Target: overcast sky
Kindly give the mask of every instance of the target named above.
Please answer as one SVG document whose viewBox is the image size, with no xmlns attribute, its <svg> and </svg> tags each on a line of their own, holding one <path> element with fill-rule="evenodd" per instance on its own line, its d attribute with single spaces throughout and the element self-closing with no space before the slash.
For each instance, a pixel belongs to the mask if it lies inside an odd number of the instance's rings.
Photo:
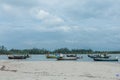
<svg viewBox="0 0 120 80">
<path fill-rule="evenodd" d="M 120 0 L 0 0 L 0 45 L 4 45 L 5 46 L 9 49 L 14 48 L 21 49 L 28 48 L 42 48 L 51 49 L 62 48 L 66 47 L 71 49 L 72 48 L 92 49 L 95 50 L 120 50 Z"/>
</svg>

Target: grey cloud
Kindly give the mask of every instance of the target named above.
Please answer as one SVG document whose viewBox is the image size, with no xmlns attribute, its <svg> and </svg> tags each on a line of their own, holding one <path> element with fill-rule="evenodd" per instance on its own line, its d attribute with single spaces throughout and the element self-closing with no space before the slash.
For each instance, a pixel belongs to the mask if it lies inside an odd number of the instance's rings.
<svg viewBox="0 0 120 80">
<path fill-rule="evenodd" d="M 51 47 L 55 48 L 58 47 L 81 48 L 101 49 L 102 50 L 108 49 L 113 50 L 119 49 L 120 39 L 120 35 L 119 31 L 120 23 L 119 24 L 120 18 L 120 7 L 119 5 L 120 1 L 118 0 L 114 1 L 114 0 L 85 0 L 50 0 L 52 1 L 46 0 L 32 0 L 28 1 L 22 0 L 16 1 L 18 0 L 0 0 L 0 4 L 7 4 L 11 6 L 12 10 L 11 11 L 10 9 L 11 13 L 6 11 L 6 13 L 0 6 L 0 30 L 1 44 L 4 44 L 10 48 L 14 47 L 21 48 L 21 46 L 25 48 L 29 48 L 29 44 L 30 45 L 32 45 L 30 47 L 42 47 L 47 48 Z M 31 15 L 31 10 L 34 9 L 42 10 L 47 13 L 48 13 L 47 17 L 40 17 L 44 15 L 39 14 L 38 16 L 38 20 L 32 13 Z M 57 18 L 62 19 L 60 20 L 64 22 L 54 22 L 58 19 Z M 10 40 L 9 36 L 11 36 Z"/>
</svg>

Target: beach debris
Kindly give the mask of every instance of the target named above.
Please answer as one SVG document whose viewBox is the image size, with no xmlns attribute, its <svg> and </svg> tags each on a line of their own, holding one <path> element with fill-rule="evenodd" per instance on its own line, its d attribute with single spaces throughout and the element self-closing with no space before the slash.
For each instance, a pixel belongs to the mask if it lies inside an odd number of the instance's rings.
<svg viewBox="0 0 120 80">
<path fill-rule="evenodd" d="M 120 80 L 120 74 L 116 74 L 116 78 L 119 80 Z"/>
<path fill-rule="evenodd" d="M 2 71 L 6 70 L 5 69 L 5 66 L 3 65 L 0 69 Z"/>
<path fill-rule="evenodd" d="M 6 66 L 4 65 L 2 65 L 0 69 L 2 71 L 8 71 L 13 72 L 17 72 L 17 70 L 12 70 L 6 69 Z"/>
</svg>

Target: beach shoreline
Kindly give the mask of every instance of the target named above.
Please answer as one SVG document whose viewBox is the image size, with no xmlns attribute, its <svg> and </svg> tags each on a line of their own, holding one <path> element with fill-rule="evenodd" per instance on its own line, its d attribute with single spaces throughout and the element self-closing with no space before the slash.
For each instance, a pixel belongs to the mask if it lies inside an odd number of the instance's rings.
<svg viewBox="0 0 120 80">
<path fill-rule="evenodd" d="M 120 78 L 120 63 L 118 62 L 85 62 L 67 61 L 31 61 L 11 60 L 1 60 L 0 63 L 0 80 L 119 80 Z"/>
</svg>

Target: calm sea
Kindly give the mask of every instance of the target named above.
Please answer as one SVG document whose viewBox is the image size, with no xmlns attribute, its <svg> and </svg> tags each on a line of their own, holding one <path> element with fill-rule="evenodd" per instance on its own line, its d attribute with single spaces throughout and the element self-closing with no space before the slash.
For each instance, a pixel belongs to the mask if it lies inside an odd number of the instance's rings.
<svg viewBox="0 0 120 80">
<path fill-rule="evenodd" d="M 29 55 L 32 57 L 22 60 L 25 61 L 58 61 L 55 59 L 47 59 L 45 55 Z M 78 59 L 77 61 L 81 61 L 92 62 L 94 60 L 90 58 L 86 55 L 88 54 L 80 54 L 77 56 L 83 56 L 83 58 L 82 59 Z M 7 56 L 5 55 L 0 55 L 0 60 L 9 60 Z M 120 61 L 120 54 L 110 54 L 112 58 L 118 57 L 119 59 L 119 63 Z"/>
</svg>

